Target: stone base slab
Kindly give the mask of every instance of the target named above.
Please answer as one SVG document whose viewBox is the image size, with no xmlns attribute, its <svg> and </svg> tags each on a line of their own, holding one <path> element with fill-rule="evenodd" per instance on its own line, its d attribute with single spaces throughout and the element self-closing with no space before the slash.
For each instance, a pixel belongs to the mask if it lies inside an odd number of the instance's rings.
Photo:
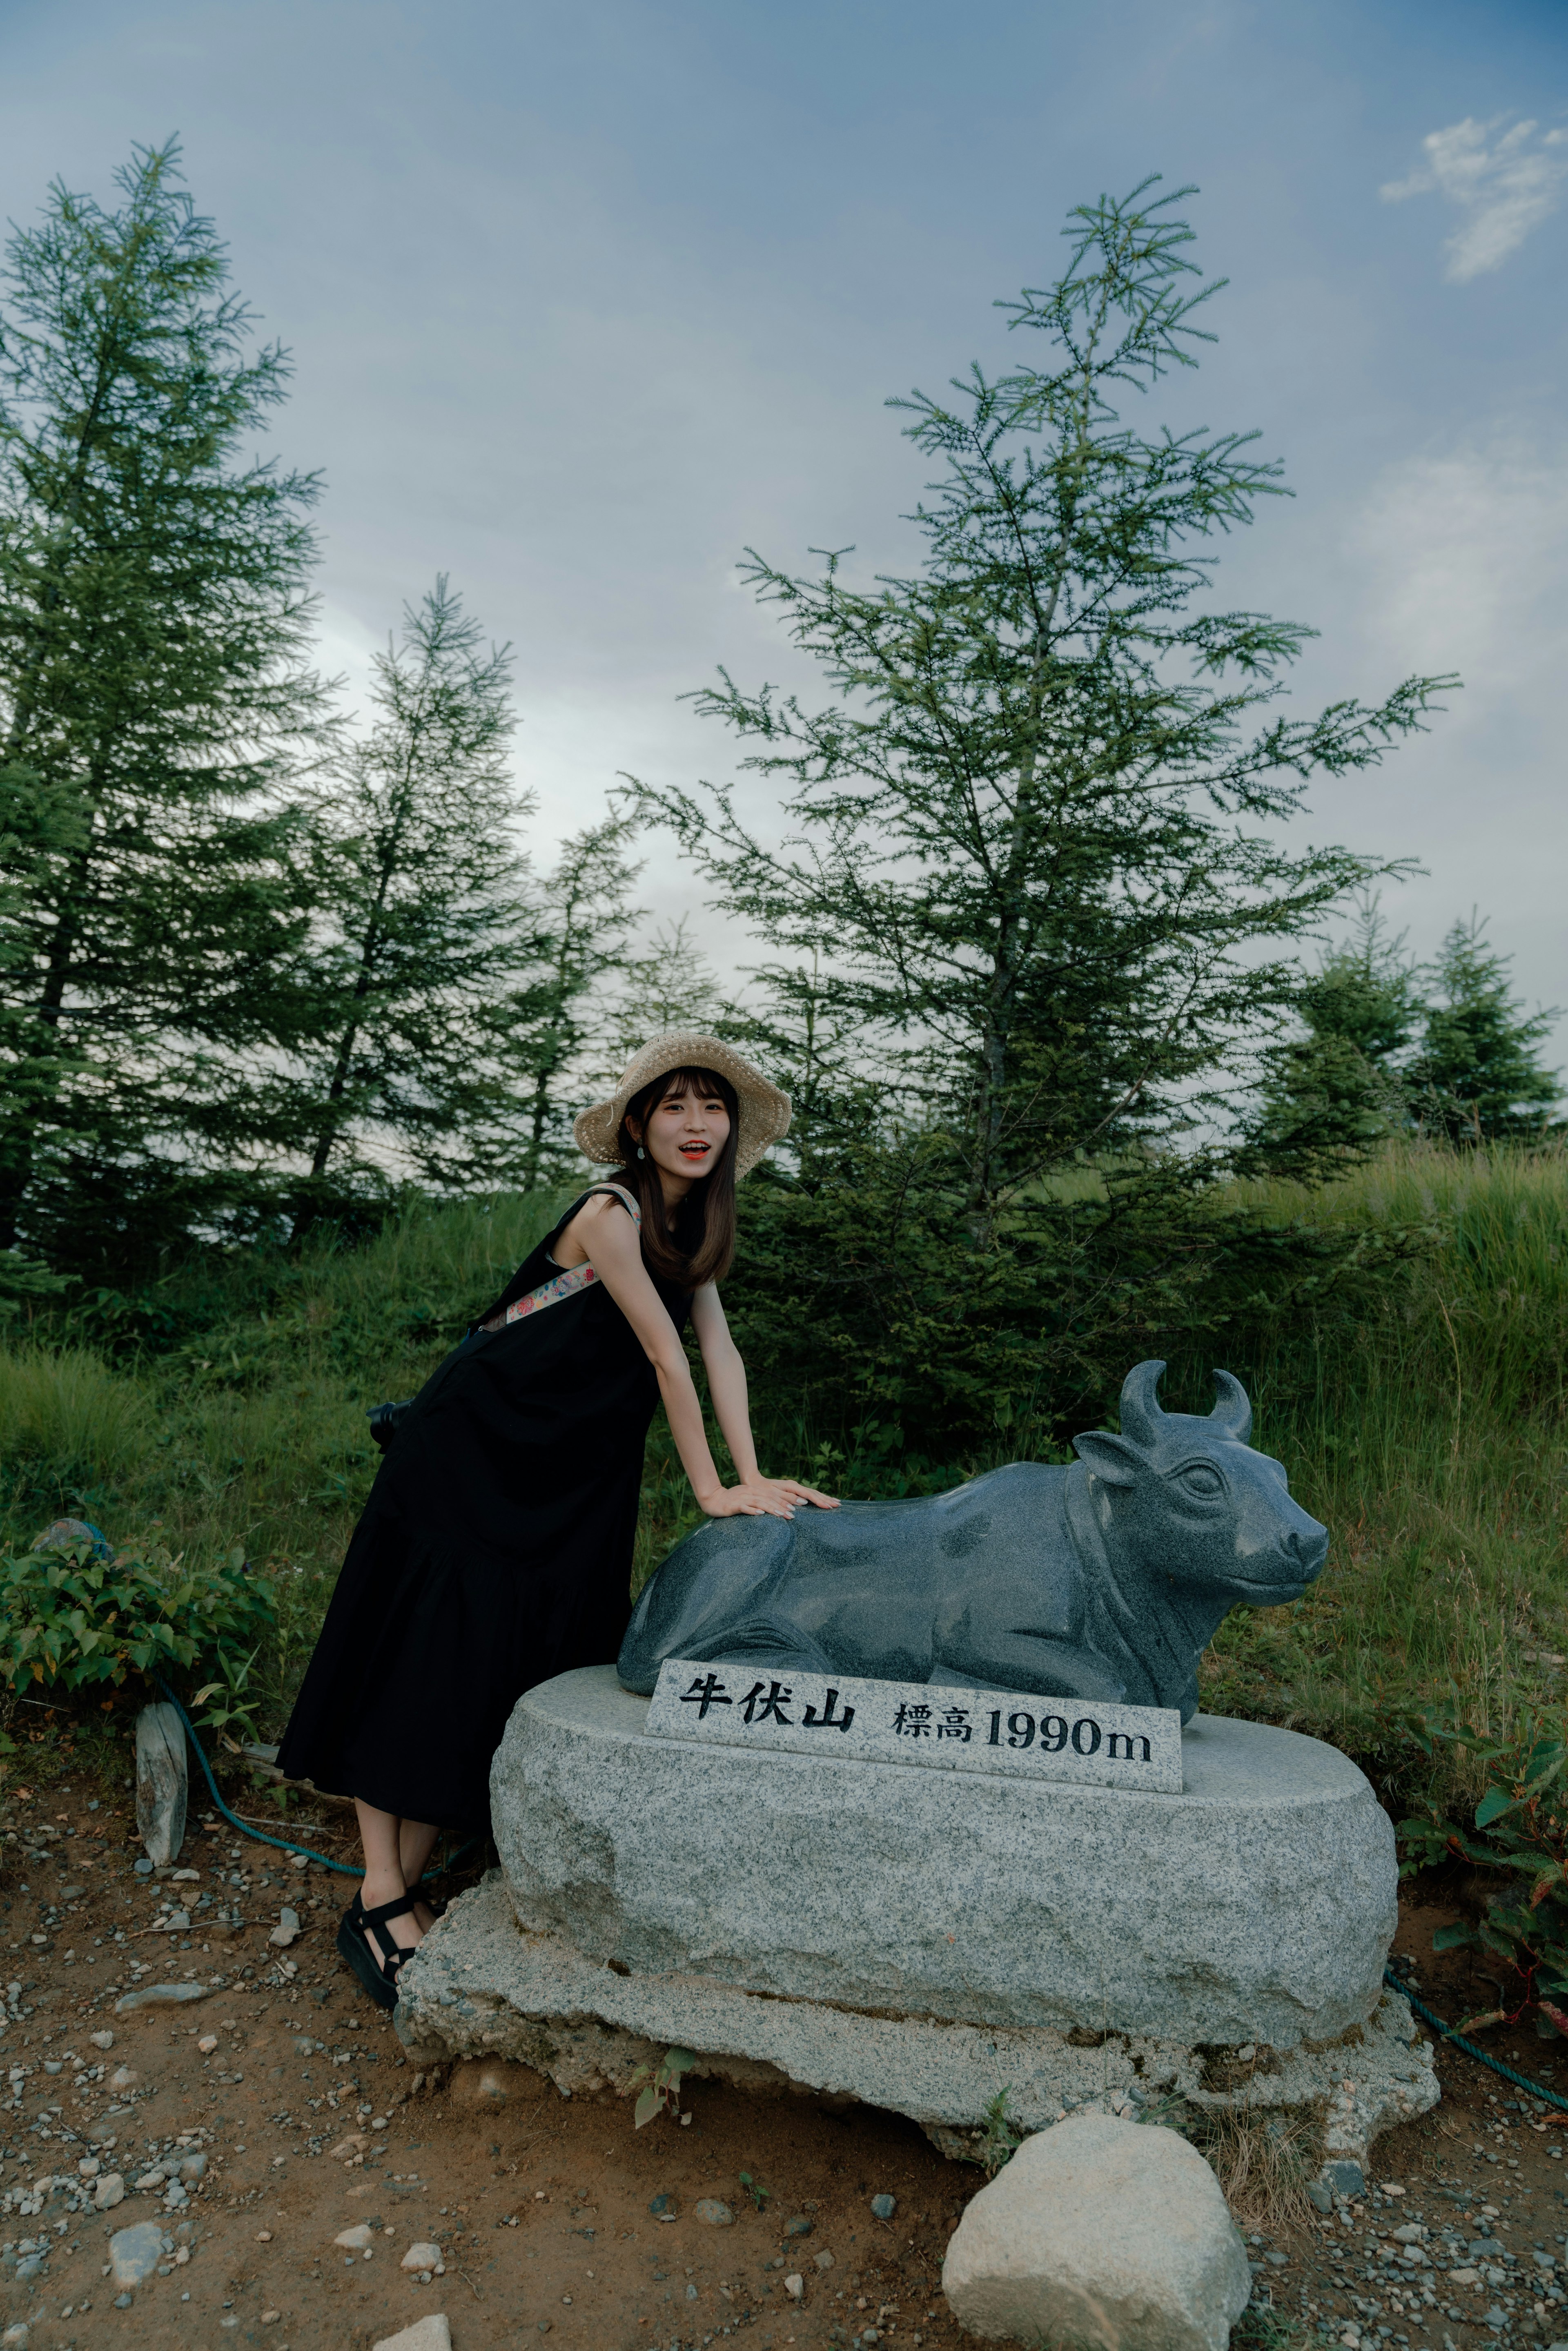
<svg viewBox="0 0 1568 2351">
<path fill-rule="evenodd" d="M 820 1754 L 759 1753 L 647 1735 L 648 1700 L 622 1690 L 609 1667 L 572 1671 L 533 1687 L 517 1704 L 491 1769 L 492 1826 L 518 1922 L 635 1979 L 680 1976 L 870 2015 L 997 2029 L 1103 2030 L 1188 2046 L 1328 2042 L 1373 2014 L 1397 1916 L 1394 1829 L 1363 1774 L 1339 1751 L 1301 1735 L 1239 1719 L 1197 1716 L 1181 1740 L 1185 1786 L 1179 1794 L 1071 1786 Z"/>
<path fill-rule="evenodd" d="M 1352 2025 L 1327 2045 L 1302 2042 L 1289 2050 L 1193 2048 L 1150 2036 L 949 2023 L 751 1991 L 689 1971 L 631 1975 L 581 1952 L 563 1935 L 519 1928 L 500 1872 L 456 1901 L 402 1971 L 396 2030 L 416 2060 L 489 2056 L 518 2060 L 546 2074 L 564 2095 L 627 2090 L 632 2071 L 677 2044 L 695 2053 L 695 2073 L 754 2091 L 811 2093 L 838 2103 L 861 2102 L 908 2116 L 949 2157 L 973 2159 L 991 2104 L 1006 2090 L 1009 2117 L 1028 2133 L 1049 2127 L 1072 2111 L 1155 2112 L 1169 2099 L 1215 2110 L 1304 2112 L 1315 2116 L 1318 2159 L 1363 2163 L 1376 2135 L 1430 2108 L 1440 2095 L 1430 2052 L 1404 2000 L 1385 1993 L 1365 2023 Z"/>
</svg>

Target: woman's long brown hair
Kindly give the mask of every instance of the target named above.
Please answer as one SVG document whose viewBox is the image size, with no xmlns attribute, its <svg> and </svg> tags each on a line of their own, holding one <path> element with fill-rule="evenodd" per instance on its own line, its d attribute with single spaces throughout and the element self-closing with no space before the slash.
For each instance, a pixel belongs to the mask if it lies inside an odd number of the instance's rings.
<svg viewBox="0 0 1568 2351">
<path fill-rule="evenodd" d="M 733 1260 L 736 1238 L 735 1165 L 739 1121 L 737 1096 L 731 1083 L 719 1073 L 702 1067 L 683 1067 L 667 1072 L 633 1097 L 622 1119 L 616 1140 L 624 1175 L 642 1209 L 642 1252 L 652 1272 L 688 1290 L 725 1277 Z M 721 1099 L 729 1116 L 729 1134 L 709 1174 L 694 1183 L 672 1220 L 666 1210 L 659 1172 L 651 1157 L 638 1157 L 638 1141 L 629 1122 L 644 1133 L 653 1109 L 671 1094 Z"/>
</svg>

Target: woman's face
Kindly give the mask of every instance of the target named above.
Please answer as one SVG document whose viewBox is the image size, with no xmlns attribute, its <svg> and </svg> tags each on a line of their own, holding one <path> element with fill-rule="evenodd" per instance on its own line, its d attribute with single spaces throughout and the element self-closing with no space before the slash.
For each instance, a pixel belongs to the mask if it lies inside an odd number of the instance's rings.
<svg viewBox="0 0 1568 2351">
<path fill-rule="evenodd" d="M 664 1096 L 650 1111 L 641 1141 L 660 1172 L 688 1181 L 706 1176 L 716 1163 L 730 1133 L 730 1118 L 721 1097 L 715 1095 L 671 1092 Z"/>
</svg>

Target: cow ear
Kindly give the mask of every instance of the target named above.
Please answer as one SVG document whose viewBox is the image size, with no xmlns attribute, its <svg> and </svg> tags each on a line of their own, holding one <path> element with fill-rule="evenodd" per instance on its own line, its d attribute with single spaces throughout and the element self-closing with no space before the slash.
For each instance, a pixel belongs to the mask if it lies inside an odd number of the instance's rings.
<svg viewBox="0 0 1568 2351">
<path fill-rule="evenodd" d="M 1071 1439 L 1075 1451 L 1093 1474 L 1111 1485 L 1130 1486 L 1134 1481 L 1138 1463 L 1137 1450 L 1125 1437 L 1100 1431 L 1082 1434 Z"/>
</svg>

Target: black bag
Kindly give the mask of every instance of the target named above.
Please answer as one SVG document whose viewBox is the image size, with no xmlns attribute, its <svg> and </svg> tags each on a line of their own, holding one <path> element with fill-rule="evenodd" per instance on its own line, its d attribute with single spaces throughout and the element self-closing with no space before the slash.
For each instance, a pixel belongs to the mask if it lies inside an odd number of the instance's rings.
<svg viewBox="0 0 1568 2351">
<path fill-rule="evenodd" d="M 411 1409 L 413 1398 L 383 1403 L 369 1409 L 367 1416 L 374 1441 L 383 1454 L 390 1449 L 399 1426 Z"/>
</svg>

